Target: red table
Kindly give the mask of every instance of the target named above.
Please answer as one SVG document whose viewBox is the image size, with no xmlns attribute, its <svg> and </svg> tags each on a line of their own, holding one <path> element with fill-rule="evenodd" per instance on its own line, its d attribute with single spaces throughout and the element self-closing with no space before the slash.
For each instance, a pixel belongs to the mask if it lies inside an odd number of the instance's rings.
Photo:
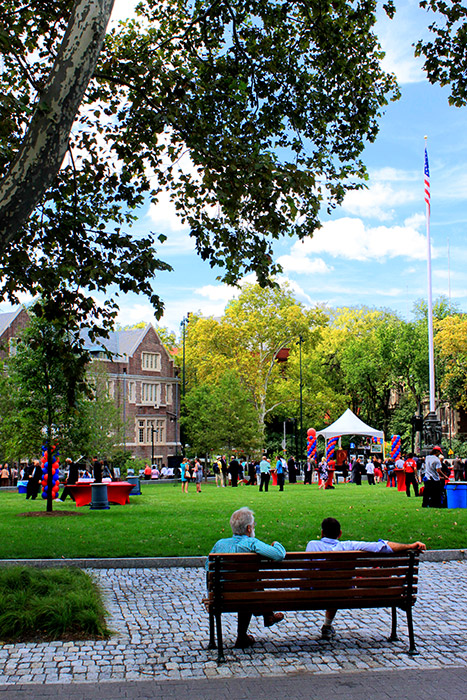
<svg viewBox="0 0 467 700">
<path fill-rule="evenodd" d="M 135 485 L 127 482 L 111 482 L 106 484 L 107 486 L 108 499 L 109 503 L 122 505 L 129 504 L 129 495 Z M 92 500 L 92 482 L 87 483 L 81 483 L 68 486 L 75 500 L 76 505 L 79 507 L 89 505 Z"/>
</svg>

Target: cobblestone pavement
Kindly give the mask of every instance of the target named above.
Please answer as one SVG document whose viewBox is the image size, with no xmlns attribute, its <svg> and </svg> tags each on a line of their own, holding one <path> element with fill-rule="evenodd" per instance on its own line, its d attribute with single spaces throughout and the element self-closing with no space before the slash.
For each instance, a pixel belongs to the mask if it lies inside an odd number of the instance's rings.
<svg viewBox="0 0 467 700">
<path fill-rule="evenodd" d="M 467 668 L 467 562 L 421 563 L 418 601 L 414 610 L 415 634 L 419 656 L 407 657 L 408 638 L 404 614 L 399 614 L 399 642 L 391 643 L 386 640 L 390 632 L 390 610 L 341 611 L 335 619 L 337 637 L 331 643 L 318 639 L 323 613 L 287 613 L 285 621 L 268 630 L 253 619 L 251 630 L 257 641 L 253 648 L 245 651 L 233 649 L 236 619 L 233 615 L 223 615 L 226 663 L 218 667 L 215 651 L 207 650 L 208 632 L 208 617 L 200 602 L 204 592 L 204 570 L 195 568 L 89 570 L 103 590 L 114 634 L 109 641 L 0 645 L 0 689 L 2 696 L 7 685 L 16 684 L 17 697 L 30 697 L 20 691 L 31 684 L 82 683 L 137 681 L 161 681 L 193 679 L 217 679 L 222 680 L 278 676 L 292 679 L 317 674 L 339 674 L 343 678 L 348 672 L 405 670 L 417 675 L 430 669 Z M 230 693 L 222 693 L 221 697 L 247 697 Z M 134 697 L 130 694 L 114 697 Z"/>
</svg>

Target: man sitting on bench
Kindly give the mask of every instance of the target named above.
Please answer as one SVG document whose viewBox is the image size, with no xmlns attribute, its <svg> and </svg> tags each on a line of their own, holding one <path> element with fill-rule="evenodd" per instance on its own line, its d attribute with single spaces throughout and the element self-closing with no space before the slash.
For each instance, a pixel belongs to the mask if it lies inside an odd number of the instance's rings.
<svg viewBox="0 0 467 700">
<path fill-rule="evenodd" d="M 342 534 L 339 521 L 334 518 L 329 517 L 324 519 L 321 524 L 322 536 L 320 540 L 313 540 L 308 542 L 306 549 L 307 552 L 333 551 L 367 551 L 377 553 L 387 553 L 400 552 L 409 550 L 422 551 L 426 550 L 426 545 L 419 541 L 409 544 L 398 543 L 385 540 L 379 540 L 375 542 L 355 541 L 338 541 Z M 336 609 L 330 609 L 325 611 L 325 620 L 321 630 L 322 638 L 329 640 L 336 634 L 332 623 L 336 613 Z"/>
<path fill-rule="evenodd" d="M 230 525 L 233 533 L 233 537 L 217 540 L 210 553 L 247 553 L 252 552 L 269 559 L 280 561 L 285 557 L 286 552 L 283 546 L 278 542 L 273 542 L 271 546 L 255 538 L 255 526 L 254 513 L 246 506 L 233 513 L 230 519 Z M 253 612 L 238 612 L 238 619 L 237 638 L 235 648 L 246 648 L 255 643 L 254 636 L 246 634 Z M 272 612 L 264 614 L 264 627 L 269 627 L 281 621 L 284 617 L 283 613 L 276 613 Z M 209 562 L 206 561 L 206 569 Z"/>
</svg>

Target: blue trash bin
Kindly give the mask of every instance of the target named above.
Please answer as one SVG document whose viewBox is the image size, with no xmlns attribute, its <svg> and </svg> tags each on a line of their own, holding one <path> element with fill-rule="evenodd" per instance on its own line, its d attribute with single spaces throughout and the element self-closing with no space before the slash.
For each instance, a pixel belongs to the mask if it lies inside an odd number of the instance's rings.
<svg viewBox="0 0 467 700">
<path fill-rule="evenodd" d="M 139 477 L 133 476 L 129 476 L 126 480 L 128 483 L 133 484 L 133 488 L 129 495 L 131 496 L 138 495 L 142 495 L 141 489 L 140 486 L 140 481 Z"/>
<path fill-rule="evenodd" d="M 447 504 L 447 508 L 467 508 L 467 483 L 455 482 L 446 484 Z"/>
<path fill-rule="evenodd" d="M 17 484 L 18 493 L 21 494 L 26 494 L 27 492 L 27 487 L 28 481 L 18 481 Z"/>
</svg>

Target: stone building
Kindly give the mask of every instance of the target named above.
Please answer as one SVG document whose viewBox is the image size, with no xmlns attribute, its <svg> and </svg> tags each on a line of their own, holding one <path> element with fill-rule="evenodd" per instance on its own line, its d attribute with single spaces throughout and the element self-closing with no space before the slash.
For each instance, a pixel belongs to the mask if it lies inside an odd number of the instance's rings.
<svg viewBox="0 0 467 700">
<path fill-rule="evenodd" d="M 29 317 L 26 309 L 19 306 L 16 310 L 4 313 L 0 313 L 0 359 L 4 359 L 15 353 L 17 339 L 21 332 L 29 324 Z"/>
<path fill-rule="evenodd" d="M 174 363 L 151 323 L 142 328 L 112 332 L 108 339 L 101 339 L 93 344 L 85 335 L 85 344 L 94 361 L 100 363 L 107 374 L 109 395 L 120 409 L 122 421 L 126 427 L 123 447 L 131 454 L 157 464 L 168 463 L 170 458 L 181 454 L 179 421 L 180 383 Z M 0 359 L 4 359 L 15 352 L 17 337 L 29 321 L 27 310 L 21 307 L 14 311 L 0 314 Z"/>
<path fill-rule="evenodd" d="M 172 360 L 152 325 L 148 324 L 143 328 L 111 332 L 108 339 L 101 340 L 97 343 L 86 342 L 86 346 L 95 360 L 102 363 L 108 377 L 109 396 L 114 399 L 121 412 L 121 417 L 126 427 L 126 438 L 123 447 L 134 456 L 141 457 L 156 464 L 168 463 L 168 458 L 180 454 L 179 408 L 179 380 Z M 106 348 L 111 358 L 103 351 L 102 344 Z"/>
</svg>

